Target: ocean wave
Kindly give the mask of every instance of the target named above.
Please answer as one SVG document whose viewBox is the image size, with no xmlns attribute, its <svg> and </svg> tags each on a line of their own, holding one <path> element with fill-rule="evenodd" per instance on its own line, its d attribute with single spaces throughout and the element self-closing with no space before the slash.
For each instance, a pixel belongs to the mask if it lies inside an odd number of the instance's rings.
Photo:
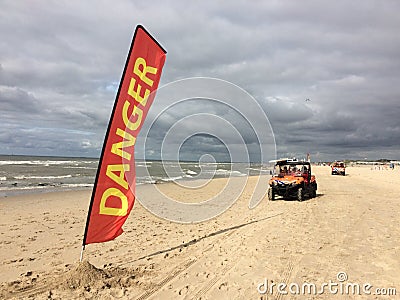
<svg viewBox="0 0 400 300">
<path fill-rule="evenodd" d="M 93 161 L 86 161 L 66 160 L 44 160 L 13 160 L 3 160 L 5 161 L 0 161 L 0 165 L 41 165 L 45 166 L 54 165 L 71 165 L 76 164 L 74 165 L 86 164 L 90 164 L 95 162 Z"/>
<path fill-rule="evenodd" d="M 93 187 L 93 183 L 77 183 L 75 184 L 65 184 L 57 185 L 47 184 L 43 184 L 24 186 L 15 185 L 15 186 L 4 187 L 0 187 L 0 197 L 6 196 L 9 195 L 16 195 L 20 194 L 31 193 L 51 191 L 64 190 L 68 191 L 69 190 L 73 190 L 85 188 L 89 188 Z"/>
<path fill-rule="evenodd" d="M 218 169 L 214 171 L 216 172 L 210 172 L 214 174 L 214 175 L 223 176 L 237 176 L 235 177 L 247 176 L 247 174 L 242 173 L 239 171 L 235 171 L 222 169 Z"/>
<path fill-rule="evenodd" d="M 154 178 L 150 176 L 145 176 L 143 177 L 137 177 L 136 179 L 136 183 L 137 185 L 148 184 L 153 184 L 158 183 L 156 182 L 162 178 Z"/>
<path fill-rule="evenodd" d="M 1 178 L 0 176 L 0 181 L 6 181 L 7 179 L 7 177 L 3 176 Z"/>
<path fill-rule="evenodd" d="M 198 173 L 194 171 L 190 170 L 188 170 L 187 169 L 186 174 L 191 175 L 197 175 Z"/>
<path fill-rule="evenodd" d="M 261 172 L 268 172 L 269 173 L 270 172 L 269 168 L 267 171 L 267 169 L 255 168 L 246 168 L 247 170 L 251 170 Z"/>
<path fill-rule="evenodd" d="M 96 170 L 99 168 L 95 167 L 91 167 L 77 166 L 66 166 L 62 168 L 67 169 L 81 169 L 92 170 Z"/>
<path fill-rule="evenodd" d="M 184 178 L 181 176 L 177 176 L 175 177 L 161 178 L 162 181 L 167 182 L 179 180 Z"/>
<path fill-rule="evenodd" d="M 28 190 L 45 189 L 49 187 L 45 186 L 42 186 L 36 185 L 38 186 L 22 186 L 4 187 L 0 187 L 0 191 L 7 191 L 24 190 Z"/>
<path fill-rule="evenodd" d="M 65 187 L 72 188 L 89 187 L 93 187 L 94 184 L 92 183 L 76 183 L 72 184 L 72 183 L 70 184 L 63 184 L 60 186 Z"/>
<path fill-rule="evenodd" d="M 136 163 L 143 164 L 147 164 L 145 165 L 149 164 L 153 164 L 153 161 L 146 161 L 140 160 L 136 160 Z"/>
<path fill-rule="evenodd" d="M 145 166 L 149 165 L 151 166 L 153 162 L 141 161 L 136 161 L 135 165 L 138 166 L 144 167 Z"/>
<path fill-rule="evenodd" d="M 146 180 L 142 181 L 138 181 L 136 184 L 136 185 L 151 184 L 155 184 L 158 182 L 155 180 Z"/>
<path fill-rule="evenodd" d="M 14 179 L 20 180 L 25 179 L 54 179 L 71 178 L 72 176 L 73 175 L 69 175 L 51 176 L 30 176 L 21 175 L 17 176 L 14 176 Z"/>
</svg>

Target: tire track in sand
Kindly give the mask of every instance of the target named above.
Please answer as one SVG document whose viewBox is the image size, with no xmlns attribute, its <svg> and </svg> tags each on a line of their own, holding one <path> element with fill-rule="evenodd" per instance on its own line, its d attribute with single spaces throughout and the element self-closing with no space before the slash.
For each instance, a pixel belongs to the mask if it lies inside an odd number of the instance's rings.
<svg viewBox="0 0 400 300">
<path fill-rule="evenodd" d="M 203 299 L 217 283 L 223 279 L 246 255 L 246 248 L 236 246 L 249 238 L 258 238 L 262 227 L 255 230 L 253 226 L 244 226 L 254 223 L 263 221 L 281 215 L 282 211 L 266 217 L 237 226 L 232 227 L 232 229 L 221 237 L 217 238 L 215 242 L 205 248 L 200 249 L 193 255 L 196 257 L 194 262 L 183 271 L 178 272 L 168 280 L 164 280 L 148 295 L 144 294 L 137 299 L 144 300 L 151 297 L 153 299 L 168 298 L 181 299 Z M 168 282 L 172 283 L 169 287 L 165 287 Z M 195 282 L 196 286 L 187 284 Z M 229 261 L 226 256 L 234 259 Z"/>
<path fill-rule="evenodd" d="M 180 274 L 185 270 L 187 269 L 196 262 L 196 259 L 190 259 L 184 263 L 179 265 L 173 269 L 170 273 L 170 274 L 157 284 L 153 286 L 150 290 L 148 290 L 137 298 L 135 299 L 140 300 L 144 300 L 148 298 L 154 294 L 158 291 L 169 282 Z"/>
<path fill-rule="evenodd" d="M 169 273 L 170 274 L 158 283 L 154 285 L 154 287 L 142 294 L 137 298 L 135 299 L 139 300 L 143 300 L 147 299 L 155 294 L 161 290 L 164 286 L 177 277 L 183 272 L 188 269 L 195 263 L 198 261 L 197 255 L 195 255 L 195 257 L 189 259 L 185 262 L 174 267 Z M 224 236 L 220 238 L 220 240 L 224 240 L 231 236 L 234 232 L 237 229 L 232 229 L 232 231 L 230 231 L 224 234 Z M 210 245 L 204 249 L 201 249 L 197 252 L 201 252 L 204 253 L 209 251 L 212 250 L 213 246 L 212 244 Z"/>
</svg>

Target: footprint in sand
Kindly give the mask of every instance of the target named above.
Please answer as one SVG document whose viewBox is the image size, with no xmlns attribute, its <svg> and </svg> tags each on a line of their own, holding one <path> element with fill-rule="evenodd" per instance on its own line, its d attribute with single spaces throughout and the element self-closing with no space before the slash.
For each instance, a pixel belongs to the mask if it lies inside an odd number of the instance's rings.
<svg viewBox="0 0 400 300">
<path fill-rule="evenodd" d="M 227 286 L 228 285 L 227 282 L 224 282 L 220 284 L 218 288 L 219 290 L 226 291 L 228 289 Z"/>
<path fill-rule="evenodd" d="M 205 272 L 199 273 L 198 274 L 197 272 L 196 277 L 202 277 L 206 279 L 208 279 L 210 275 L 210 273 L 203 271 Z"/>
<path fill-rule="evenodd" d="M 22 262 L 23 260 L 23 258 L 19 258 L 21 259 L 14 259 L 7 262 L 4 263 L 6 264 L 11 264 L 19 262 Z"/>
<path fill-rule="evenodd" d="M 178 295 L 183 296 L 183 295 L 187 295 L 189 291 L 189 285 L 187 285 L 178 291 Z"/>
</svg>

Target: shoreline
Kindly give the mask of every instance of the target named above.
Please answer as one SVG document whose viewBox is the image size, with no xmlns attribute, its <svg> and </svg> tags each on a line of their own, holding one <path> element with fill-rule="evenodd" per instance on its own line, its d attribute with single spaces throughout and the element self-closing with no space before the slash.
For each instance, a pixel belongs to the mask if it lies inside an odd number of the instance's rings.
<svg viewBox="0 0 400 300">
<path fill-rule="evenodd" d="M 65 188 L 61 187 L 59 188 L 55 187 L 51 188 L 47 187 L 39 187 L 35 188 L 26 188 L 11 190 L 1 190 L 0 193 L 0 201 L 5 198 L 9 198 L 27 195 L 47 194 L 48 193 L 67 192 L 92 190 L 93 188 L 94 187 L 89 187 Z"/>
<path fill-rule="evenodd" d="M 0 199 L 18 196 L 34 194 L 43 194 L 57 192 L 82 191 L 88 190 L 92 191 L 93 187 L 93 183 L 91 186 L 85 184 L 85 186 L 73 187 L 68 187 L 44 186 L 30 187 L 10 189 L 6 189 L 0 190 Z M 197 181 L 204 181 L 204 179 L 193 179 L 184 178 L 176 180 L 158 180 L 154 182 L 149 182 L 137 183 L 136 187 L 142 186 L 153 185 L 158 185 L 173 184 L 176 182 L 179 184 L 191 183 L 195 183 Z M 238 178 L 243 177 L 264 176 L 268 175 L 260 174 L 262 175 L 247 175 L 243 176 L 221 177 L 215 177 L 210 180 L 219 179 Z"/>
</svg>

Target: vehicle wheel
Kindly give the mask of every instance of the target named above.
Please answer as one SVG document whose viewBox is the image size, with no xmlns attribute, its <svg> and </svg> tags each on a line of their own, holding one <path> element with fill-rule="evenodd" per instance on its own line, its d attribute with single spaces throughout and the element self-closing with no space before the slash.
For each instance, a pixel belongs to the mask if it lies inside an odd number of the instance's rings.
<svg viewBox="0 0 400 300">
<path fill-rule="evenodd" d="M 315 198 L 317 194 L 316 192 L 316 188 L 314 186 L 311 191 L 310 196 L 311 198 Z"/>
<path fill-rule="evenodd" d="M 345 172 L 343 172 L 343 176 L 345 176 Z"/>
<path fill-rule="evenodd" d="M 299 188 L 297 191 L 297 200 L 299 201 L 303 201 L 304 199 L 304 193 L 303 188 Z"/>
<path fill-rule="evenodd" d="M 270 201 L 274 201 L 275 199 L 275 193 L 273 189 L 273 188 L 270 187 L 268 190 L 268 198 Z"/>
</svg>

